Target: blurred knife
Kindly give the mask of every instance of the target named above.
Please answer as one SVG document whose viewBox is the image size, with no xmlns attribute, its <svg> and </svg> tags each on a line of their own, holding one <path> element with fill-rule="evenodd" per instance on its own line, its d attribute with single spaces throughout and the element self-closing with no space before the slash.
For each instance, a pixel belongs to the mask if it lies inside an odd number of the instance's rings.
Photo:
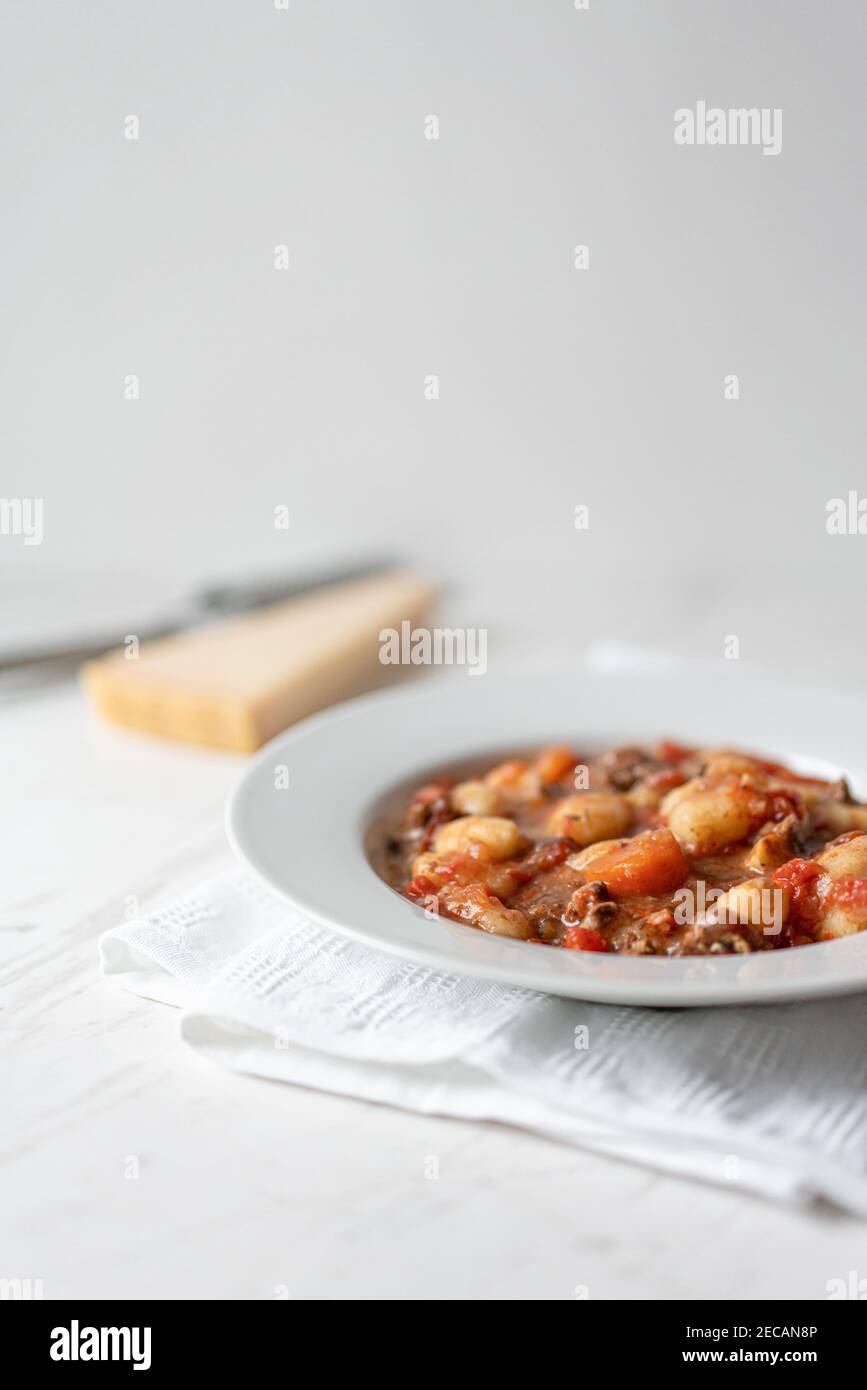
<svg viewBox="0 0 867 1390">
<path fill-rule="evenodd" d="M 331 568 L 297 575 L 266 578 L 204 588 L 158 616 L 151 615 L 147 622 L 136 626 L 135 635 L 142 641 L 155 639 L 191 627 L 260 608 L 332 586 L 358 579 L 392 568 L 398 562 L 379 559 L 360 562 L 341 568 Z M 47 640 L 36 646 L 24 646 L 0 651 L 0 673 L 29 670 L 56 665 L 63 668 L 98 656 L 121 644 L 131 629 L 127 626 L 113 634 L 67 643 L 61 639 Z"/>
</svg>

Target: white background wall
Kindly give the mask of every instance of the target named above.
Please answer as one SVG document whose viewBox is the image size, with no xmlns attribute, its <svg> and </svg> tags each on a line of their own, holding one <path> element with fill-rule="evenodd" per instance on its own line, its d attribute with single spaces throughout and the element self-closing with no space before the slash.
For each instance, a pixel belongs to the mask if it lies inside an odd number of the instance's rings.
<svg viewBox="0 0 867 1390">
<path fill-rule="evenodd" d="M 830 640 L 850 680 L 862 670 L 866 538 L 826 534 L 826 500 L 866 486 L 864 361 L 865 6 L 858 0 L 592 0 L 586 13 L 567 0 L 291 0 L 285 13 L 268 0 L 4 0 L 0 68 L 3 117 L 0 494 L 45 498 L 45 542 L 38 548 L 0 537 L 0 576 L 7 605 L 42 594 L 49 608 L 89 575 L 116 590 L 135 572 L 181 584 L 363 547 L 409 555 L 454 585 L 467 622 L 483 621 L 504 595 L 516 632 L 545 631 L 579 644 L 592 631 L 679 641 L 701 655 L 720 655 L 725 634 L 741 634 L 745 656 L 819 667 Z M 775 159 L 754 148 L 678 148 L 673 141 L 673 111 L 704 98 L 709 104 L 783 108 L 783 150 Z M 723 376 L 740 375 L 741 400 L 723 400 Z M 288 536 L 272 527 L 277 503 L 292 509 Z M 575 504 L 591 506 L 590 532 L 574 531 Z M 573 269 L 572 248 L 589 244 L 590 270 Z M 424 400 L 425 374 L 440 375 L 441 399 Z M 289 244 L 290 270 L 273 269 L 275 244 Z M 141 400 L 124 400 L 126 374 L 141 377 Z M 424 139 L 426 115 L 440 117 L 440 140 Z M 142 123 L 138 142 L 123 138 L 128 114 Z"/>
</svg>

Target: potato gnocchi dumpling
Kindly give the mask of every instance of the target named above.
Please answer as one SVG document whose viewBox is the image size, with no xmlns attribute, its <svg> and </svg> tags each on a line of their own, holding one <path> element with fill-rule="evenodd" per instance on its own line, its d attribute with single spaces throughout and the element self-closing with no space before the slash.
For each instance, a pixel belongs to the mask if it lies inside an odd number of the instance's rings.
<svg viewBox="0 0 867 1390">
<path fill-rule="evenodd" d="M 775 761 L 729 749 L 696 749 L 665 741 L 649 747 L 627 746 L 586 757 L 568 744 L 554 744 L 533 755 L 503 760 L 460 781 L 443 775 L 417 789 L 387 840 L 386 879 L 431 918 L 442 916 L 500 936 L 572 950 L 681 956 L 774 950 L 842 937 L 867 928 L 867 806 L 854 800 L 844 779 L 828 781 L 800 774 Z"/>
</svg>

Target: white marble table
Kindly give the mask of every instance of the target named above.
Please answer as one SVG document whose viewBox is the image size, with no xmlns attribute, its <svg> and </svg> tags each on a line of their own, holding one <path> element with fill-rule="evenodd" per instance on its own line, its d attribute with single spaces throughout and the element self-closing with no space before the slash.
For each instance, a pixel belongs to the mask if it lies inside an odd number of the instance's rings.
<svg viewBox="0 0 867 1390">
<path fill-rule="evenodd" d="M 0 1277 L 42 1279 L 46 1297 L 572 1299 L 580 1285 L 594 1298 L 824 1298 L 826 1280 L 867 1268 L 866 1224 L 831 1210 L 793 1212 L 738 1193 L 676 1180 L 501 1128 L 411 1115 L 364 1103 L 228 1074 L 193 1057 L 178 1040 L 176 1014 L 103 983 L 97 970 L 96 937 L 136 899 L 143 907 L 188 879 L 220 828 L 223 800 L 240 767 L 233 758 L 173 748 L 113 732 L 94 724 L 75 688 L 66 685 L 0 707 L 2 759 L 2 907 L 0 931 L 4 1079 L 0 1128 Z M 439 1158 L 439 1180 L 425 1179 L 425 1159 Z"/>
</svg>

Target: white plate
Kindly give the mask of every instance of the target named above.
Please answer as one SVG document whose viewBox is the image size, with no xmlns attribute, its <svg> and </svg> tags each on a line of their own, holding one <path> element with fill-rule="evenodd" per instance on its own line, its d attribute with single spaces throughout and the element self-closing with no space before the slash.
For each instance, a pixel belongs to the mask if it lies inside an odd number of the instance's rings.
<svg viewBox="0 0 867 1390">
<path fill-rule="evenodd" d="M 429 773 L 453 761 L 565 740 L 582 749 L 666 736 L 679 741 L 752 749 L 818 775 L 849 774 L 857 794 L 867 787 L 863 702 L 775 681 L 746 680 L 735 662 L 716 669 L 686 668 L 662 674 L 601 676 L 574 669 L 540 671 L 505 680 L 489 674 L 431 681 L 421 690 L 367 696 L 299 724 L 270 743 L 251 763 L 226 810 L 228 836 L 238 858 L 289 903 L 318 922 L 370 946 L 449 973 L 478 977 L 564 996 L 622 1004 L 684 1006 L 781 1001 L 855 992 L 867 987 L 867 931 L 847 940 L 726 958 L 648 958 L 549 949 L 492 936 L 447 919 L 431 920 L 378 877 L 367 858 L 365 838 L 396 785 L 417 786 Z"/>
</svg>

